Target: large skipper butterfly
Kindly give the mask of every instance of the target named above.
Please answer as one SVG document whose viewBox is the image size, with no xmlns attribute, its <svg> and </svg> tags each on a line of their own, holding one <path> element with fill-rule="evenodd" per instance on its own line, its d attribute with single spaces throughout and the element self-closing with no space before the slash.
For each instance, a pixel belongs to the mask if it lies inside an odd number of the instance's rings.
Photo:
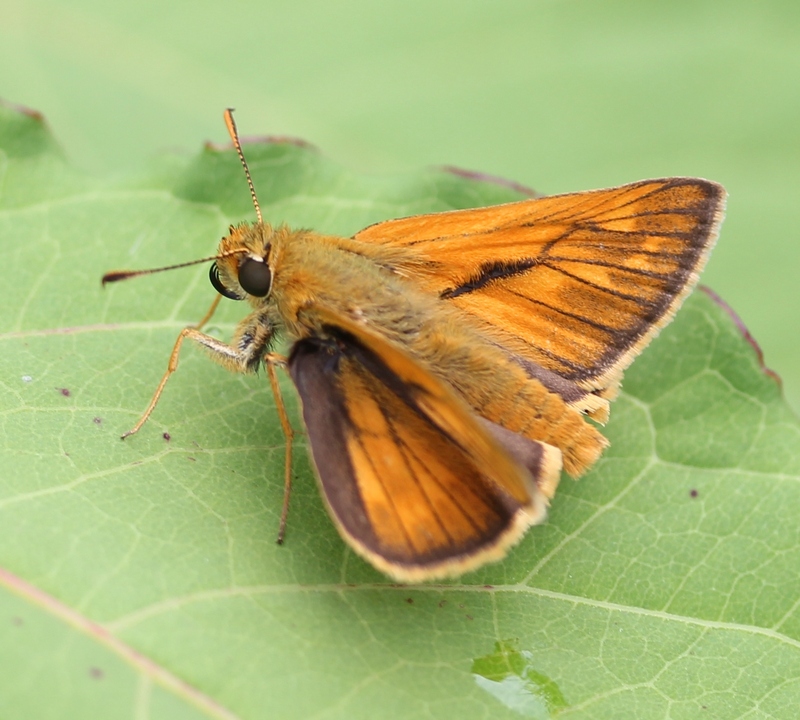
<svg viewBox="0 0 800 720">
<path fill-rule="evenodd" d="M 275 367 L 286 366 L 297 390 L 321 492 L 340 534 L 356 552 L 395 580 L 410 582 L 456 575 L 502 557 L 530 526 L 542 521 L 563 469 L 576 478 L 597 460 L 607 443 L 592 421 L 604 423 L 625 369 L 674 314 L 695 283 L 715 241 L 723 213 L 725 193 L 720 185 L 701 179 L 675 177 L 642 181 L 615 188 L 531 199 L 497 206 L 408 217 L 375 224 L 348 238 L 273 226 L 263 220 L 230 109 L 224 118 L 245 170 L 258 221 L 232 226 L 214 256 L 168 268 L 107 273 L 103 283 L 211 260 L 210 281 L 219 294 L 203 322 L 182 330 L 154 399 L 129 435 L 137 431 L 152 412 L 169 376 L 175 371 L 182 342 L 188 337 L 207 350 L 212 359 L 233 372 L 246 373 L 265 365 L 287 440 L 284 505 L 278 539 L 283 538 L 291 477 L 291 428 L 279 391 Z M 229 345 L 200 331 L 222 296 L 249 304 L 252 312 L 239 324 Z M 279 333 L 292 341 L 288 358 L 273 354 L 270 346 Z"/>
</svg>

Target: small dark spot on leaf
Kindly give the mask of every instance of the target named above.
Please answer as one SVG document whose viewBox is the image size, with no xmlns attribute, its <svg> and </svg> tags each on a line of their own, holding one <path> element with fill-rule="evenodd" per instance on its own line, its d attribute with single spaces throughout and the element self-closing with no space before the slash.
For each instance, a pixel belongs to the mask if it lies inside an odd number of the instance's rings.
<svg viewBox="0 0 800 720">
<path fill-rule="evenodd" d="M 460 608 L 458 609 L 464 609 L 464 604 L 459 603 L 458 607 Z"/>
<path fill-rule="evenodd" d="M 71 393 L 69 389 L 64 387 L 65 388 L 56 388 L 60 393 L 62 396 L 66 397 L 70 397 Z"/>
<path fill-rule="evenodd" d="M 483 588 L 488 589 L 493 589 L 493 586 L 489 584 L 487 584 L 483 586 L 485 587 Z"/>
<path fill-rule="evenodd" d="M 473 617 L 471 615 L 467 614 L 465 615 L 466 619 L 471 620 L 469 621 L 473 620 Z"/>
<path fill-rule="evenodd" d="M 171 440 L 171 436 L 169 432 L 164 432 L 162 436 L 164 440 L 168 442 Z"/>
<path fill-rule="evenodd" d="M 447 601 L 446 599 L 442 599 L 438 604 L 439 608 L 443 608 L 447 603 Z"/>
<path fill-rule="evenodd" d="M 14 616 L 12 619 L 12 623 L 13 625 L 18 627 L 24 624 L 24 622 L 22 618 L 18 616 Z"/>
<path fill-rule="evenodd" d="M 413 604 L 414 601 L 413 598 L 409 597 L 408 599 L 407 597 L 405 601 L 409 604 Z"/>
<path fill-rule="evenodd" d="M 93 420 L 94 423 L 98 425 L 102 424 L 102 418 L 98 417 L 94 417 Z"/>
<path fill-rule="evenodd" d="M 196 458 L 195 458 L 191 456 L 187 456 L 187 460 L 194 462 L 196 462 Z"/>
<path fill-rule="evenodd" d="M 104 677 L 104 673 L 102 669 L 95 667 L 91 667 L 89 670 L 89 674 L 91 678 L 97 679 L 101 679 Z"/>
<path fill-rule="evenodd" d="M 693 498 L 697 498 L 699 494 L 698 490 L 694 489 L 693 488 L 690 492 L 690 496 Z"/>
</svg>

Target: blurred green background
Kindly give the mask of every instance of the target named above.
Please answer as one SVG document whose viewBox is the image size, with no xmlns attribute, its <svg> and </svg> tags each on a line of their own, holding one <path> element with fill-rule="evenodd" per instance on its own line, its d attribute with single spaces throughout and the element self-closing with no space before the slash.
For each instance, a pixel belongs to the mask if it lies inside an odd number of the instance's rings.
<svg viewBox="0 0 800 720">
<path fill-rule="evenodd" d="M 196 151 L 203 140 L 227 141 L 220 112 L 234 105 L 243 135 L 286 134 L 303 137 L 351 169 L 383 174 L 437 164 L 449 164 L 511 178 L 545 193 L 582 190 L 664 175 L 699 175 L 722 182 L 730 192 L 727 222 L 704 279 L 736 309 L 764 350 L 766 363 L 783 377 L 787 396 L 795 408 L 800 408 L 800 15 L 797 0 L 743 0 L 533 1 L 397 0 L 336 2 L 331 0 L 112 3 L 95 0 L 4 0 L 0 14 L 0 97 L 42 111 L 73 161 L 93 173 L 123 173 L 163 150 Z M 209 238 L 198 238 L 198 251 L 209 248 Z"/>
</svg>

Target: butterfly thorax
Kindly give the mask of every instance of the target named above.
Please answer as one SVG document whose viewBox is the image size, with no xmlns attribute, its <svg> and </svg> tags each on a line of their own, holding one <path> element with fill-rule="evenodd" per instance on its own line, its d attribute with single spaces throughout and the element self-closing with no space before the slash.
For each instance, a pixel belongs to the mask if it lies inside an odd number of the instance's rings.
<svg viewBox="0 0 800 720">
<path fill-rule="evenodd" d="M 418 290 L 405 277 L 406 270 L 413 262 L 413 258 L 407 251 L 366 244 L 350 239 L 319 234 L 303 230 L 273 235 L 271 262 L 274 281 L 269 303 L 274 309 L 273 321 L 280 325 L 289 338 L 295 340 L 310 336 L 324 336 L 324 329 L 314 313 L 319 308 L 346 315 L 400 336 L 412 336 L 418 333 L 428 313 L 435 312 L 439 302 Z"/>
</svg>

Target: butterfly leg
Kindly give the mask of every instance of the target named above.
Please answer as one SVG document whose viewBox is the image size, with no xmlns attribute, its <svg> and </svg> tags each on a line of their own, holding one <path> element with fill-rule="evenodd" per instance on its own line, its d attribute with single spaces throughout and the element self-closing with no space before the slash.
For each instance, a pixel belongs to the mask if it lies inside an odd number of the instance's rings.
<svg viewBox="0 0 800 720">
<path fill-rule="evenodd" d="M 285 357 L 270 353 L 264 356 L 263 361 L 267 371 L 286 443 L 284 474 L 284 496 L 277 539 L 277 544 L 282 544 L 285 534 L 290 501 L 292 477 L 292 452 L 294 432 L 288 417 L 278 382 L 276 367 L 280 365 L 285 367 L 286 361 Z"/>
<path fill-rule="evenodd" d="M 206 349 L 213 360 L 232 372 L 244 373 L 255 371 L 273 335 L 272 329 L 266 316 L 258 312 L 253 313 L 242 321 L 237 328 L 233 341 L 230 345 L 202 332 L 198 328 L 208 321 L 219 302 L 215 300 L 199 325 L 184 328 L 179 335 L 172 350 L 167 368 L 147 408 L 133 428 L 122 435 L 123 439 L 138 432 L 153 412 L 168 380 L 177 368 L 179 355 L 184 339 L 190 338 Z"/>
<path fill-rule="evenodd" d="M 211 318 L 214 314 L 222 298 L 222 295 L 217 294 L 211 304 L 208 310 L 201 320 L 194 326 L 199 331 Z"/>
</svg>

